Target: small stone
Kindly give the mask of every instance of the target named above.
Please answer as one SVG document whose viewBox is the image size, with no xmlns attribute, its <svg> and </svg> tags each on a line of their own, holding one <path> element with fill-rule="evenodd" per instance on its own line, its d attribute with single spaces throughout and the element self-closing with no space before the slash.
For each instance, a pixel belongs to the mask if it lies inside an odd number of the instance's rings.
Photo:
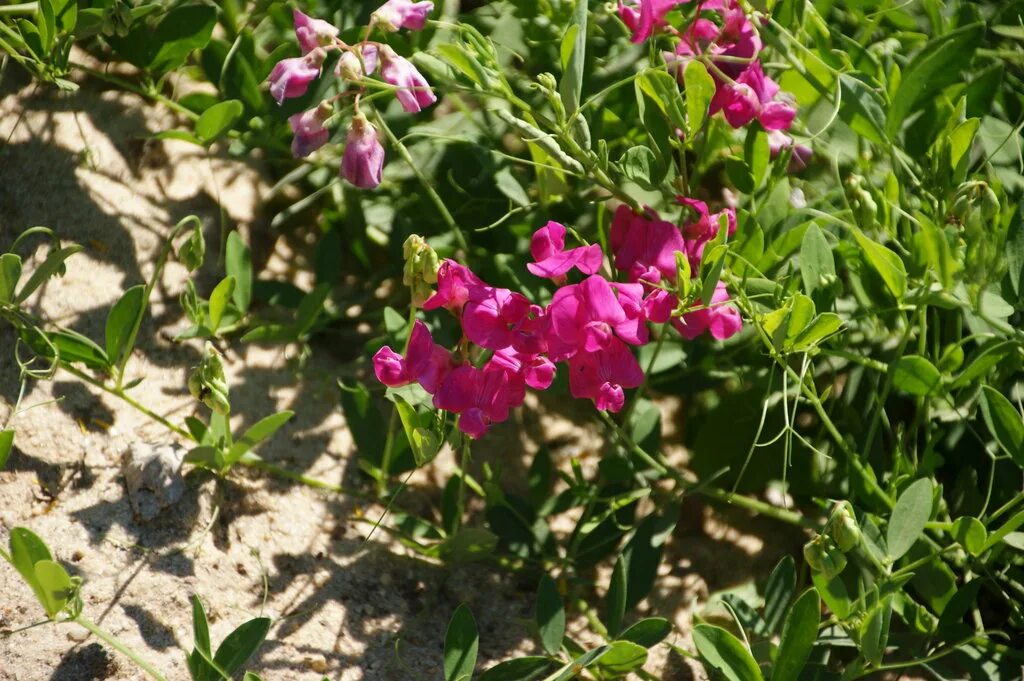
<svg viewBox="0 0 1024 681">
<path fill-rule="evenodd" d="M 77 643 L 81 643 L 87 639 L 90 633 L 88 630 L 80 627 L 75 627 L 67 630 L 67 637 L 68 639 Z"/>
<path fill-rule="evenodd" d="M 322 656 L 317 656 L 315 657 L 305 657 L 304 662 L 305 666 L 312 671 L 319 674 L 326 673 L 328 669 L 327 661 Z"/>
<path fill-rule="evenodd" d="M 184 494 L 185 486 L 181 470 L 185 451 L 182 447 L 171 444 L 134 443 L 129 448 L 122 461 L 122 471 L 125 477 L 129 501 L 136 515 L 143 520 L 152 520 L 163 510 L 178 502 Z"/>
</svg>

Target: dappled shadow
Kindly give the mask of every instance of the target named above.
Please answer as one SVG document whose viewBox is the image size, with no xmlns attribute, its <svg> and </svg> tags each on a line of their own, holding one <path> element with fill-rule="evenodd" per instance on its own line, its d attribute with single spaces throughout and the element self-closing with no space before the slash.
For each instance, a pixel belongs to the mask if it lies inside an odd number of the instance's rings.
<svg viewBox="0 0 1024 681">
<path fill-rule="evenodd" d="M 84 646 L 73 648 L 61 658 L 60 663 L 49 678 L 52 681 L 103 681 L 112 677 L 117 671 L 117 665 L 112 653 L 107 651 L 101 644 L 94 642 Z"/>
</svg>

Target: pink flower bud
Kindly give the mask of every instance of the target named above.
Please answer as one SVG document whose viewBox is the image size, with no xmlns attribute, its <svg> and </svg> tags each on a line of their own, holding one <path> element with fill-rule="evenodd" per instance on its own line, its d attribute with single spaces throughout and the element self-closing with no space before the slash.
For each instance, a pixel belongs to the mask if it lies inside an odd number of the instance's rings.
<svg viewBox="0 0 1024 681">
<path fill-rule="evenodd" d="M 304 95 L 312 82 L 318 77 L 325 55 L 322 49 L 318 48 L 303 57 L 283 59 L 275 65 L 269 77 L 271 94 L 277 103 L 281 104 L 284 100 Z"/>
<path fill-rule="evenodd" d="M 424 108 L 433 104 L 437 99 L 426 80 L 411 62 L 395 53 L 392 49 L 386 46 L 381 46 L 380 50 L 381 64 L 381 76 L 384 81 L 399 88 L 395 95 L 407 113 L 418 113 Z"/>
<path fill-rule="evenodd" d="M 312 18 L 297 9 L 293 9 L 293 17 L 294 29 L 303 54 L 307 54 L 317 48 L 331 43 L 334 37 L 338 35 L 339 29 L 326 21 Z"/>
<path fill-rule="evenodd" d="M 295 158 L 304 158 L 327 143 L 329 136 L 329 131 L 322 125 L 329 116 L 332 108 L 326 103 L 321 103 L 321 105 L 313 109 L 291 116 L 288 120 L 294 134 L 291 150 Z"/>
<path fill-rule="evenodd" d="M 372 14 L 373 21 L 383 29 L 390 32 L 395 32 L 402 28 L 413 30 L 420 30 L 424 28 L 427 17 L 434 8 L 433 2 L 414 2 L 410 0 L 389 0 Z"/>
<path fill-rule="evenodd" d="M 341 171 L 343 177 L 358 188 L 371 189 L 380 185 L 385 153 L 376 129 L 362 114 L 358 114 L 352 119 L 352 124 L 347 136 L 347 141 L 342 160 Z"/>
<path fill-rule="evenodd" d="M 347 80 L 359 80 L 365 76 L 372 74 L 377 70 L 378 62 L 378 47 L 372 43 L 355 47 L 342 53 L 334 71 L 336 75 Z"/>
</svg>

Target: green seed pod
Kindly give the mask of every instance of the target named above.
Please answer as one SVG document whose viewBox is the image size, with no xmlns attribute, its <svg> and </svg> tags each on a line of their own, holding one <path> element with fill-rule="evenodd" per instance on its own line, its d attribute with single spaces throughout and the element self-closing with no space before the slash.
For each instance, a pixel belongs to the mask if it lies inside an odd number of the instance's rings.
<svg viewBox="0 0 1024 681">
<path fill-rule="evenodd" d="M 831 579 L 843 571 L 847 563 L 847 559 L 831 539 L 822 534 L 804 545 L 804 557 L 811 569 L 822 574 L 825 579 Z"/>
<path fill-rule="evenodd" d="M 830 536 L 842 553 L 846 553 L 856 547 L 861 542 L 861 532 L 851 505 L 847 501 L 838 504 L 833 514 L 830 526 Z"/>
<path fill-rule="evenodd" d="M 984 220 L 991 220 L 998 215 L 1000 208 L 999 198 L 994 191 L 988 184 L 984 184 L 984 188 L 981 197 L 981 213 Z"/>
<path fill-rule="evenodd" d="M 812 570 L 816 572 L 821 572 L 826 558 L 826 552 L 822 544 L 820 536 L 804 544 L 803 553 L 805 561 Z"/>
<path fill-rule="evenodd" d="M 225 416 L 230 412 L 229 389 L 224 373 L 223 363 L 220 354 L 207 342 L 204 352 L 204 356 L 199 365 L 194 367 L 188 378 L 188 388 L 193 397 L 202 402 L 212 410 Z"/>
</svg>

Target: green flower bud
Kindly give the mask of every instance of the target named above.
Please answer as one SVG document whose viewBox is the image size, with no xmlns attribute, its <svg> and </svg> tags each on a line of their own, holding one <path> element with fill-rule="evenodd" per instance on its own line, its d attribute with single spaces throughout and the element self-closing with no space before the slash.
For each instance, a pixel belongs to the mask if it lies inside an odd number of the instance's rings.
<svg viewBox="0 0 1024 681">
<path fill-rule="evenodd" d="M 437 282 L 437 274 L 440 264 L 436 253 L 423 238 L 417 235 L 411 235 L 405 242 L 403 246 L 403 254 L 405 261 L 403 272 L 403 283 L 410 287 L 413 304 L 420 307 L 433 293 L 431 286 Z"/>
<path fill-rule="evenodd" d="M 840 550 L 845 553 L 856 547 L 861 542 L 861 531 L 851 505 L 847 502 L 842 502 L 836 506 L 830 524 L 830 536 Z"/>
<path fill-rule="evenodd" d="M 188 388 L 193 397 L 202 402 L 212 410 L 225 416 L 230 412 L 229 389 L 224 373 L 223 363 L 220 354 L 207 342 L 201 363 L 193 368 L 188 379 Z"/>
<path fill-rule="evenodd" d="M 206 246 L 201 226 L 197 225 L 192 231 L 188 239 L 181 247 L 178 252 L 178 260 L 187 268 L 190 273 L 198 269 L 202 266 L 204 259 Z"/>
<path fill-rule="evenodd" d="M 805 545 L 803 550 L 805 560 L 813 571 L 821 573 L 825 579 L 831 579 L 842 572 L 847 563 L 847 559 L 830 538 L 820 535 Z"/>
</svg>

